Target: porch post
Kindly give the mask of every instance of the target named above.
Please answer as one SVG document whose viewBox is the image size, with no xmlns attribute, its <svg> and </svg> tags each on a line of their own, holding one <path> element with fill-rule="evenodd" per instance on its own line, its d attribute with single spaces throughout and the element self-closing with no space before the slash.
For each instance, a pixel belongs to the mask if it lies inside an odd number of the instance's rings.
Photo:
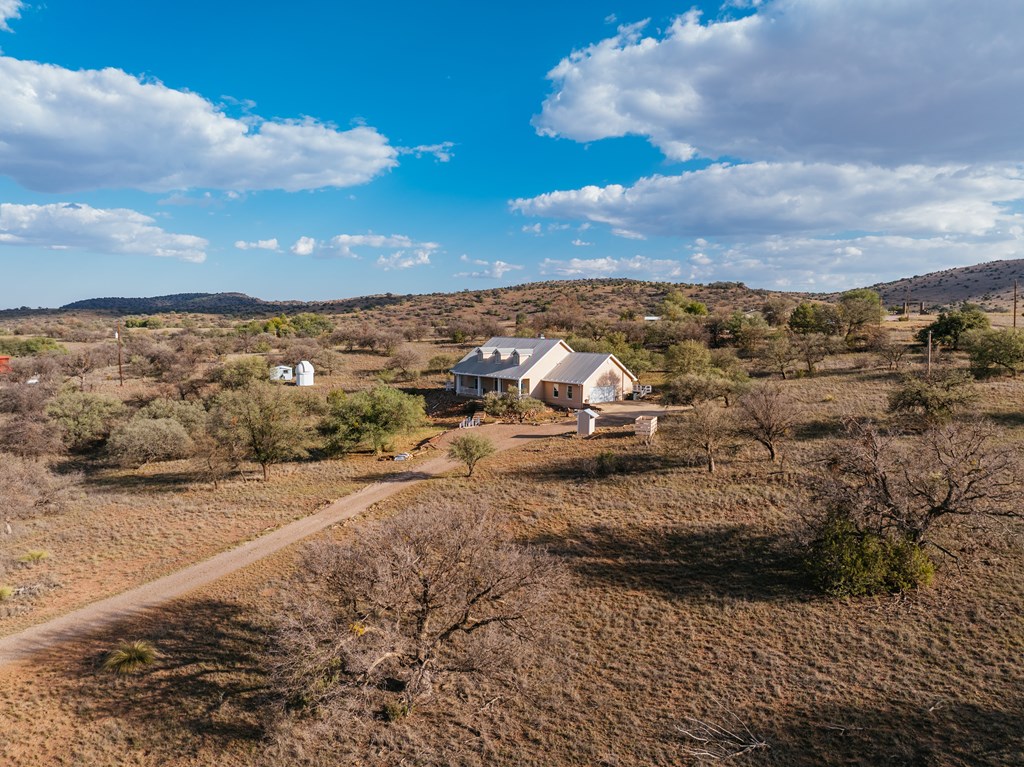
<svg viewBox="0 0 1024 767">
<path fill-rule="evenodd" d="M 477 376 L 477 396 L 482 396 L 482 378 L 481 376 Z"/>
</svg>

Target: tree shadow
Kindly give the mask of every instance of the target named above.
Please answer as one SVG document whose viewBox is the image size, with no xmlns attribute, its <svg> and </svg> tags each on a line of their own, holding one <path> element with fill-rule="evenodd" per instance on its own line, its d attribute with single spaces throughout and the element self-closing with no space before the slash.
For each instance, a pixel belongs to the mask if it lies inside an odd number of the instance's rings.
<svg viewBox="0 0 1024 767">
<path fill-rule="evenodd" d="M 588 581 L 602 580 L 622 588 L 655 591 L 675 598 L 703 601 L 725 598 L 764 601 L 810 599 L 815 595 L 796 547 L 778 535 L 759 533 L 746 526 L 734 525 L 702 530 L 683 528 L 635 528 L 594 525 L 573 529 L 562 535 L 548 535 L 531 539 L 530 544 L 544 546 L 553 555 L 563 560 Z"/>
<path fill-rule="evenodd" d="M 87 474 L 84 481 L 84 485 L 100 488 L 149 492 L 171 492 L 189 488 L 201 483 L 200 479 L 195 472 L 181 471 L 170 471 L 151 474 L 123 473 L 114 474 L 108 473 L 93 473 Z"/>
<path fill-rule="evenodd" d="M 639 475 L 664 472 L 677 469 L 703 465 L 703 460 L 696 460 L 687 451 L 667 452 L 637 444 L 633 451 L 609 450 L 595 456 L 551 457 L 542 463 L 536 463 L 518 472 L 520 476 L 542 482 L 589 481 L 597 477 L 608 477 L 616 475 Z M 611 436 L 606 440 L 599 440 L 608 443 L 609 449 L 615 442 L 622 443 Z"/>
<path fill-rule="evenodd" d="M 253 622 L 241 606 L 209 599 L 197 601 L 183 601 L 148 611 L 121 624 L 102 630 L 88 638 L 86 651 L 72 660 L 70 672 L 83 680 L 83 711 L 97 718 L 115 717 L 144 731 L 154 730 L 166 735 L 169 725 L 190 742 L 196 738 L 211 738 L 222 742 L 259 741 L 264 734 L 260 712 L 270 701 L 260 657 L 266 642 L 267 626 Z M 107 653 L 123 639 L 145 639 L 151 642 L 159 654 L 153 665 L 134 675 L 118 676 L 101 669 Z M 56 647 L 48 653 L 56 661 L 67 660 L 66 648 Z"/>
<path fill-rule="evenodd" d="M 755 735 L 767 743 L 767 748 L 749 752 L 743 763 L 791 767 L 817 767 L 821 765 L 858 765 L 862 767 L 962 767 L 1023 765 L 1024 759 L 1024 700 L 1012 700 L 997 708 L 976 703 L 928 698 L 923 700 L 894 702 L 884 701 L 878 706 L 857 706 L 829 703 L 785 710 L 751 711 L 749 719 L 739 716 Z M 702 747 L 679 733 L 681 748 Z M 707 719 L 715 720 L 713 712 Z"/>
</svg>

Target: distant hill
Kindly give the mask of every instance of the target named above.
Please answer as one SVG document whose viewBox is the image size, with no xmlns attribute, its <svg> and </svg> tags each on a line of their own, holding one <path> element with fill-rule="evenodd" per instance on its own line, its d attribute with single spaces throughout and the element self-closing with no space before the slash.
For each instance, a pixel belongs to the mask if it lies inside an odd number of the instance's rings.
<svg viewBox="0 0 1024 767">
<path fill-rule="evenodd" d="M 958 304 L 966 301 L 978 304 L 989 310 L 1006 310 L 1012 308 L 1013 284 L 1015 279 L 1020 281 L 1021 300 L 1024 301 L 1024 259 L 994 261 L 972 266 L 944 270 L 869 286 L 879 292 L 885 305 L 901 305 L 905 299 L 913 306 L 923 302 L 927 308 L 936 308 Z"/>
<path fill-rule="evenodd" d="M 355 308 L 374 308 L 398 302 L 406 298 L 389 294 L 323 302 L 283 301 L 267 301 L 240 293 L 226 292 L 222 293 L 186 293 L 152 297 L 108 297 L 88 299 L 70 303 L 60 307 L 60 311 L 86 311 L 124 315 L 145 315 L 169 312 L 230 315 L 264 315 L 285 312 L 291 313 L 306 311 L 350 311 Z"/>
</svg>

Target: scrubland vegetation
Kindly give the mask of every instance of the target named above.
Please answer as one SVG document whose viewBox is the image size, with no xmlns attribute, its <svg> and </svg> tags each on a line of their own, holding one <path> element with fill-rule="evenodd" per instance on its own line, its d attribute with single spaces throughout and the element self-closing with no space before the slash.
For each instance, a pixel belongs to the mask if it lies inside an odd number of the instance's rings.
<svg viewBox="0 0 1024 767">
<path fill-rule="evenodd" d="M 1024 332 L 969 304 L 899 321 L 871 290 L 850 291 L 827 302 L 747 290 L 740 285 L 681 286 L 604 280 L 406 300 L 336 313 L 302 311 L 249 318 L 166 314 L 125 318 L 121 386 L 110 319 L 81 312 L 0 321 L 0 338 L 18 350 L 0 386 L 0 504 L 6 511 L 0 576 L 0 631 L 7 633 L 208 556 L 404 468 L 377 458 L 413 446 L 458 422 L 472 407 L 443 391 L 445 369 L 487 335 L 560 335 L 580 351 L 611 351 L 655 388 L 656 401 L 679 405 L 647 445 L 628 426 L 600 428 L 594 437 L 527 440 L 519 450 L 495 454 L 489 441 L 470 432 L 450 444 L 458 470 L 392 497 L 358 520 L 158 611 L 59 647 L 27 666 L 0 669 L 4 701 L 0 760 L 18 764 L 431 765 L 618 765 L 697 764 L 728 758 L 740 764 L 1021 764 L 1024 699 L 1024 555 L 1019 497 L 1024 430 Z M 534 400 L 494 396 L 483 404 L 489 416 L 511 422 L 555 416 Z M 314 363 L 318 384 L 310 390 L 266 381 L 271 364 Z"/>
</svg>

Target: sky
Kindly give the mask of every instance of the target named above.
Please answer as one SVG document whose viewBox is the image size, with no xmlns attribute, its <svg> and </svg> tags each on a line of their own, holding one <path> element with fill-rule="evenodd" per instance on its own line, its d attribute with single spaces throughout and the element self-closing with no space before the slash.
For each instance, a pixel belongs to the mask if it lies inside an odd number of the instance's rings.
<svg viewBox="0 0 1024 767">
<path fill-rule="evenodd" d="M 616 277 L 683 282 L 735 280 L 770 289 L 829 291 L 1024 254 L 1024 6 L 1017 0 L 735 0 L 692 4 L 650 1 L 358 3 L 299 0 L 283 6 L 234 0 L 144 3 L 115 0 L 0 0 L 0 308 L 50 307 L 89 297 L 237 291 L 271 300 L 320 300 L 378 293 L 420 293 L 494 287 L 550 279 Z"/>
</svg>

